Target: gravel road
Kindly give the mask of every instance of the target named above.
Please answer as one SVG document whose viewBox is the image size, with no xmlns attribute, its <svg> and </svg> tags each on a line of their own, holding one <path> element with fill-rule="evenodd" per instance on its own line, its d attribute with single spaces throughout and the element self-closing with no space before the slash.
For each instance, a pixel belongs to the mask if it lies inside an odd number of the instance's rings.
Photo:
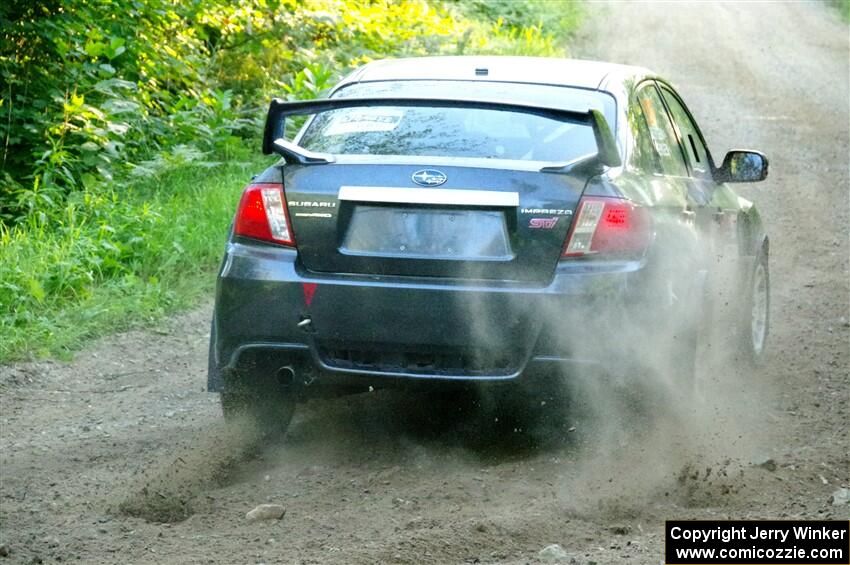
<svg viewBox="0 0 850 565">
<path fill-rule="evenodd" d="M 579 563 L 660 563 L 665 518 L 848 518 L 850 506 L 832 506 L 831 492 L 850 485 L 850 254 L 848 233 L 850 148 L 848 27 L 822 3 L 737 3 L 719 4 L 612 4 L 591 6 L 591 18 L 574 51 L 580 56 L 648 66 L 673 80 L 704 129 L 716 159 L 732 146 L 760 148 L 771 157 L 771 179 L 741 190 L 760 207 L 772 239 L 773 331 L 768 364 L 753 373 L 722 365 L 706 372 L 704 394 L 686 414 L 628 413 L 582 394 L 563 416 L 568 426 L 554 437 L 539 430 L 519 430 L 510 438 L 488 434 L 480 416 L 432 418 L 428 404 L 406 394 L 384 392 L 313 402 L 301 408 L 285 443 L 258 446 L 247 429 L 222 427 L 216 396 L 204 391 L 209 304 L 152 330 L 113 336 L 94 343 L 71 362 L 36 362 L 0 367 L 0 541 L 10 552 L 0 562 L 171 563 L 536 563 L 540 549 L 557 542 Z M 287 512 L 281 520 L 248 522 L 244 514 L 262 503 L 282 504 Z"/>
</svg>

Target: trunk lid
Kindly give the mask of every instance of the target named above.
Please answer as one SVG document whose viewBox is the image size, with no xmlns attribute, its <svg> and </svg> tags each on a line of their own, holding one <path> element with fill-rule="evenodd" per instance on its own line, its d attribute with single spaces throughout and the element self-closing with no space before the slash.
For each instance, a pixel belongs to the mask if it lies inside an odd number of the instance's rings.
<svg viewBox="0 0 850 565">
<path fill-rule="evenodd" d="M 433 167 L 391 163 L 376 164 L 372 158 L 369 163 L 338 162 L 320 165 L 285 164 L 283 172 L 286 199 L 302 265 L 312 272 L 325 273 L 483 279 L 545 283 L 551 279 L 586 179 L 582 176 L 525 170 L 450 165 Z M 419 172 L 418 179 L 444 181 L 438 186 L 421 186 L 412 180 Z"/>
</svg>

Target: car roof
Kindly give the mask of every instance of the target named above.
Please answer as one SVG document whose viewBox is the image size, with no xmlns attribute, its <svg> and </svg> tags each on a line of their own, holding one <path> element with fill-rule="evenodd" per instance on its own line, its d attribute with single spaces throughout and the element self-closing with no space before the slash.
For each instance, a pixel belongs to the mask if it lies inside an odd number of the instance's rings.
<svg viewBox="0 0 850 565">
<path fill-rule="evenodd" d="M 400 80 L 457 80 L 545 84 L 592 89 L 600 89 L 606 81 L 651 75 L 650 71 L 640 67 L 577 59 L 507 56 L 440 56 L 377 60 L 362 66 L 346 78 L 342 83 Z M 486 69 L 486 75 L 479 69 Z"/>
</svg>

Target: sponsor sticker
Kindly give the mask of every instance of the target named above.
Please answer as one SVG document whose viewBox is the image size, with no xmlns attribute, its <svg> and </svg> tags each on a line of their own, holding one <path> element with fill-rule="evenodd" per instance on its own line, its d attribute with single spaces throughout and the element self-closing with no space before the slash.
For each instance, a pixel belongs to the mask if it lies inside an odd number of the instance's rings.
<svg viewBox="0 0 850 565">
<path fill-rule="evenodd" d="M 340 135 L 354 133 L 381 132 L 392 131 L 398 126 L 403 116 L 403 110 L 387 108 L 359 108 L 341 112 L 333 116 L 324 132 L 327 135 Z"/>
</svg>

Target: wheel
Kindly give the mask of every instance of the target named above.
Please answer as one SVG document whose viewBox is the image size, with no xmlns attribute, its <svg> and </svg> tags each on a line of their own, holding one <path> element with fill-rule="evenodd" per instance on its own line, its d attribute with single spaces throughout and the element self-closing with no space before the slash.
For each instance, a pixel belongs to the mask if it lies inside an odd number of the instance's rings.
<svg viewBox="0 0 850 565">
<path fill-rule="evenodd" d="M 216 360 L 215 347 L 217 339 L 215 317 L 211 320 L 210 338 L 208 352 L 208 391 L 214 391 L 219 390 L 221 386 L 221 374 L 219 366 Z"/>
<path fill-rule="evenodd" d="M 208 359 L 208 369 L 211 380 L 215 380 L 220 386 L 220 402 L 225 420 L 232 423 L 248 420 L 254 424 L 262 435 L 269 437 L 283 437 L 294 415 L 296 399 L 290 387 L 284 386 L 277 374 L 266 368 L 253 372 L 245 371 L 223 370 L 215 360 L 216 325 L 213 319 L 210 336 L 210 343 Z"/>
<path fill-rule="evenodd" d="M 239 387 L 234 390 L 225 390 L 220 393 L 220 400 L 225 420 L 229 422 L 240 422 L 246 419 L 256 426 L 262 435 L 268 437 L 284 437 L 295 411 L 296 403 L 294 396 L 273 379 L 261 379 L 269 381 L 265 387 L 253 382 Z"/>
<path fill-rule="evenodd" d="M 293 417 L 297 402 L 291 387 L 283 384 L 277 374 L 266 372 L 257 373 L 229 370 L 222 373 L 224 387 L 220 394 L 220 400 L 225 420 L 229 422 L 241 422 L 247 420 L 254 424 L 263 436 L 272 437 L 283 437 Z"/>
<path fill-rule="evenodd" d="M 770 315 L 770 284 L 768 259 L 766 253 L 760 252 L 755 262 L 750 275 L 744 297 L 744 304 L 741 310 L 739 336 L 739 345 L 741 354 L 744 360 L 754 366 L 760 364 L 763 359 L 769 333 Z"/>
<path fill-rule="evenodd" d="M 563 375 L 559 372 L 531 372 L 527 371 L 515 382 L 485 386 L 477 390 L 478 404 L 484 421 L 481 426 L 500 441 L 507 439 L 523 443 L 530 442 L 534 444 L 554 440 L 563 440 L 570 425 L 567 416 L 570 410 L 569 403 L 570 399 Z"/>
<path fill-rule="evenodd" d="M 697 354 L 702 335 L 703 317 L 706 309 L 704 284 L 698 277 L 670 277 L 662 287 L 663 294 L 646 300 L 646 310 L 642 311 L 638 324 L 630 326 L 628 337 L 638 344 L 632 351 L 638 372 L 647 375 L 649 387 L 647 394 L 671 393 L 675 397 L 691 398 L 697 389 Z M 651 330 L 645 335 L 641 334 L 644 328 Z"/>
</svg>

